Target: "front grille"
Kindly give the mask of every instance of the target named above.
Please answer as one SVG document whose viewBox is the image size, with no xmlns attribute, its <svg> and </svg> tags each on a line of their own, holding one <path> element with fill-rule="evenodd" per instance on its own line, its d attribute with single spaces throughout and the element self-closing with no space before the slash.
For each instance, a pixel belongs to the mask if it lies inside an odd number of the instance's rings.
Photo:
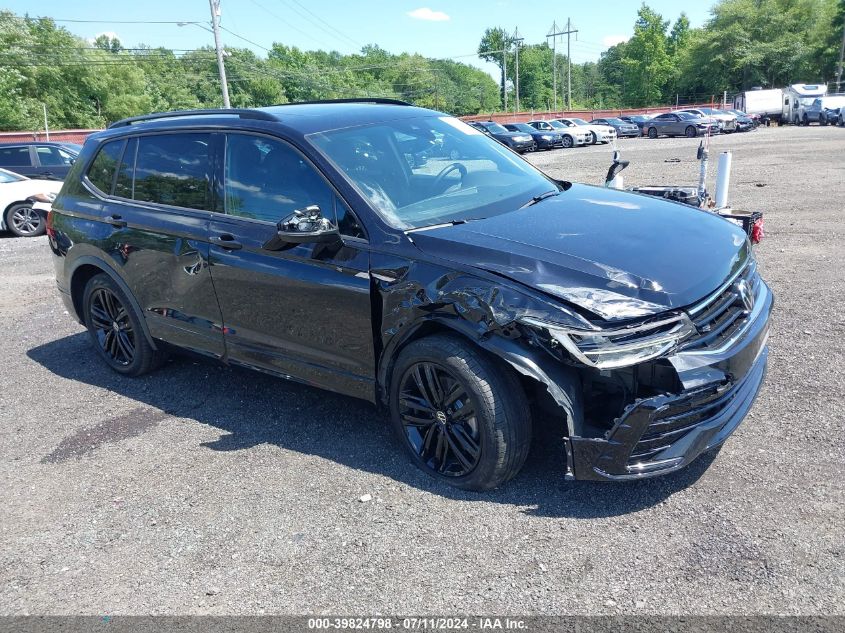
<svg viewBox="0 0 845 633">
<path fill-rule="evenodd" d="M 738 276 L 720 293 L 710 297 L 687 311 L 698 333 L 681 345 L 680 350 L 705 350 L 718 347 L 744 326 L 749 316 L 758 293 L 761 280 L 757 270 L 756 263 L 752 260 Z"/>
</svg>

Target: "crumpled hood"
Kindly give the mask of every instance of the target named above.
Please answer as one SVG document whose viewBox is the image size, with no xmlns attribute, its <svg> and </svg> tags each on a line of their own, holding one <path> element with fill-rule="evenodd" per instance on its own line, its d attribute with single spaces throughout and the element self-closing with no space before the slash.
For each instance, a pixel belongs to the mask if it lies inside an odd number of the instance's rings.
<svg viewBox="0 0 845 633">
<path fill-rule="evenodd" d="M 409 236 L 422 251 L 436 257 L 493 272 L 569 302 L 609 320 L 646 316 L 692 304 L 717 289 L 749 256 L 746 235 L 739 227 L 709 212 L 648 196 L 574 183 L 569 190 L 527 208 L 461 224 L 412 232 Z"/>
</svg>

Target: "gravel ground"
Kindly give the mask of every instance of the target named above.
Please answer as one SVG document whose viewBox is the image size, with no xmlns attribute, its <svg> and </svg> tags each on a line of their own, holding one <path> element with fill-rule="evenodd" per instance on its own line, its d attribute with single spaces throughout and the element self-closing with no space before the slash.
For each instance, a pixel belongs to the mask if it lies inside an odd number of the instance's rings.
<svg viewBox="0 0 845 633">
<path fill-rule="evenodd" d="M 758 250 L 761 267 L 776 295 L 768 379 L 751 414 L 716 457 L 664 479 L 613 485 L 563 482 L 561 443 L 540 433 L 523 473 L 502 489 L 488 494 L 464 493 L 431 482 L 404 458 L 380 415 L 370 405 L 257 374 L 181 358 L 152 375 L 136 380 L 117 377 L 94 357 L 82 328 L 67 316 L 56 294 L 47 241 L 0 237 L 0 309 L 7 332 L 0 340 L 0 614 L 511 613 L 600 614 L 845 614 L 845 445 L 842 438 L 845 374 L 841 213 L 845 205 L 844 128 L 772 128 L 713 140 L 714 151 L 734 149 L 734 206 L 765 210 L 767 238 Z M 632 165 L 624 174 L 627 184 L 695 183 L 695 139 L 632 139 L 618 143 Z M 536 154 L 528 158 L 554 176 L 600 183 L 611 159 L 607 146 Z"/>
</svg>

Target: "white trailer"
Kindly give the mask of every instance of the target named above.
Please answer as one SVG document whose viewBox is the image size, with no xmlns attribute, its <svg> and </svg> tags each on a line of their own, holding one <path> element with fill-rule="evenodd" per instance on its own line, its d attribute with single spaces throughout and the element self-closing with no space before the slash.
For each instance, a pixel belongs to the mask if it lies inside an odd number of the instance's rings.
<svg viewBox="0 0 845 633">
<path fill-rule="evenodd" d="M 750 115 L 757 115 L 762 118 L 780 119 L 782 111 L 783 90 L 779 89 L 757 89 L 739 93 L 733 97 L 733 108 L 744 112 Z"/>
<path fill-rule="evenodd" d="M 827 86 L 824 84 L 793 84 L 783 90 L 783 106 L 781 116 L 781 121 L 787 123 L 800 124 L 805 108 L 811 105 L 816 98 L 822 97 L 827 94 Z"/>
</svg>

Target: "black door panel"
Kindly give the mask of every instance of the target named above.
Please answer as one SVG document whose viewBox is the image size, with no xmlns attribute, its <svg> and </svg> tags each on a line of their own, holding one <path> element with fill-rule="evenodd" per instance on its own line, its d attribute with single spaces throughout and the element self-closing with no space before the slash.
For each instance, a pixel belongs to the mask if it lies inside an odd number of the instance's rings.
<svg viewBox="0 0 845 633">
<path fill-rule="evenodd" d="M 266 251 L 261 246 L 275 234 L 274 225 L 220 215 L 213 218 L 210 227 L 210 238 L 229 236 L 241 246 L 235 249 L 212 243 L 210 251 L 211 272 L 223 316 L 227 355 L 229 361 L 260 367 L 335 391 L 368 399 L 373 399 L 374 362 L 367 250 L 356 245 L 359 240 L 348 240 L 348 244 L 306 244 L 279 251 Z"/>
</svg>

